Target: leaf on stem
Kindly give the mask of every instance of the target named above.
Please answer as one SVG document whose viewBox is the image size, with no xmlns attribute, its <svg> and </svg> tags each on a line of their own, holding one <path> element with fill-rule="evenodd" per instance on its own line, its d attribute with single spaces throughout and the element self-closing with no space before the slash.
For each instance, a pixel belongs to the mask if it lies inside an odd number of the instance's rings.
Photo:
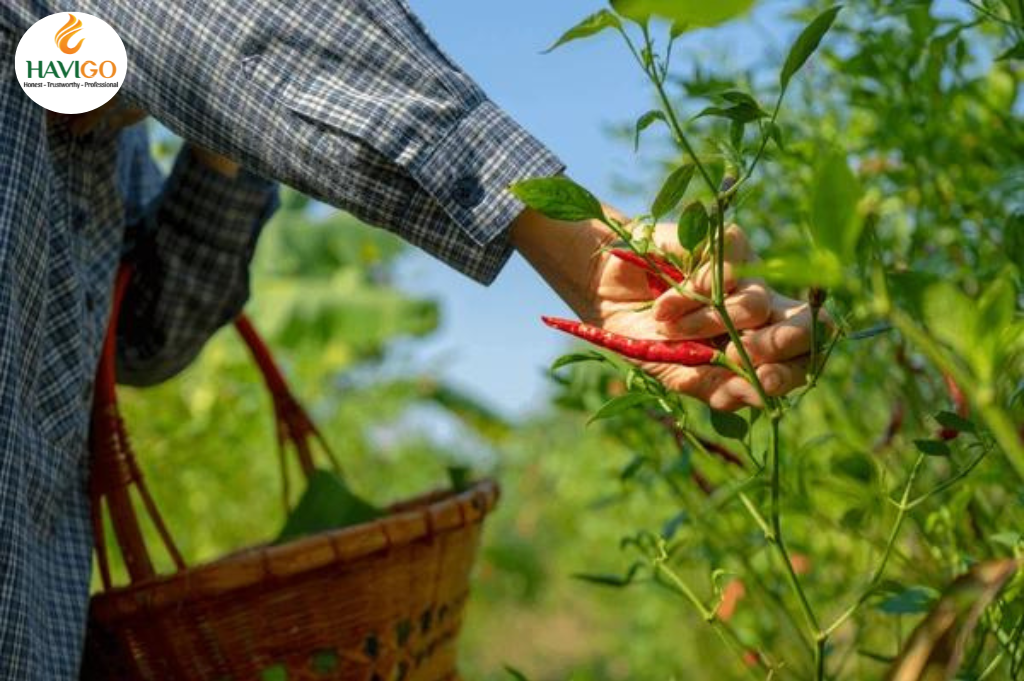
<svg viewBox="0 0 1024 681">
<path fill-rule="evenodd" d="M 941 411 L 933 417 L 942 427 L 959 432 L 964 432 L 973 433 L 977 431 L 977 428 L 973 422 L 955 413 L 947 411 Z"/>
<path fill-rule="evenodd" d="M 677 236 L 681 247 L 688 251 L 692 252 L 706 237 L 709 229 L 710 219 L 704 205 L 698 200 L 687 204 L 682 212 L 678 225 Z"/>
<path fill-rule="evenodd" d="M 710 417 L 712 426 L 717 433 L 723 437 L 738 440 L 743 440 L 746 436 L 748 428 L 747 421 L 740 416 L 734 413 L 721 411 L 714 409 L 710 409 Z"/>
<path fill-rule="evenodd" d="M 622 588 L 631 584 L 635 579 L 642 565 L 641 563 L 634 563 L 629 569 L 625 575 L 577 573 L 572 575 L 572 578 L 602 586 L 617 588 Z"/>
<path fill-rule="evenodd" d="M 951 451 L 949 446 L 946 442 L 939 440 L 928 440 L 920 439 L 914 441 L 914 445 L 919 452 L 928 456 L 939 457 L 947 457 L 951 456 Z"/>
<path fill-rule="evenodd" d="M 641 133 L 657 121 L 667 122 L 665 115 L 661 110 L 651 110 L 642 115 L 636 122 L 635 127 L 634 150 L 638 150 L 640 141 Z"/>
<path fill-rule="evenodd" d="M 609 10 L 600 10 L 584 19 L 566 32 L 553 44 L 542 53 L 546 54 L 567 43 L 595 35 L 609 29 L 619 29 L 622 25 L 619 17 Z"/>
<path fill-rule="evenodd" d="M 600 201 L 588 191 L 565 176 L 556 177 L 528 179 L 511 185 L 510 191 L 526 205 L 553 220 L 574 222 L 592 219 L 606 220 Z"/>
<path fill-rule="evenodd" d="M 574 364 L 586 362 L 608 362 L 608 358 L 604 355 L 595 351 L 583 353 L 576 353 L 564 355 L 555 360 L 551 367 L 551 371 L 555 371 L 563 367 Z"/>
<path fill-rule="evenodd" d="M 653 399 L 651 395 L 640 393 L 630 393 L 610 399 L 589 419 L 588 424 L 597 421 L 613 417 L 628 411 Z"/>
<path fill-rule="evenodd" d="M 685 194 L 694 175 L 696 169 L 693 163 L 687 163 L 672 172 L 659 192 L 651 208 L 651 215 L 656 220 L 672 211 L 679 203 Z"/>
<path fill-rule="evenodd" d="M 849 264 L 855 258 L 857 245 L 863 226 L 857 212 L 857 205 L 862 193 L 860 185 L 848 164 L 845 152 L 837 147 L 829 147 L 822 155 L 814 173 L 812 198 L 811 232 L 817 247 L 833 252 L 842 264 Z"/>
<path fill-rule="evenodd" d="M 818 47 L 822 39 L 832 25 L 838 13 L 842 9 L 842 5 L 836 5 L 816 17 L 801 33 L 791 48 L 780 75 L 780 84 L 782 91 L 786 90 L 793 76 L 799 70 Z"/>
<path fill-rule="evenodd" d="M 685 26 L 708 27 L 714 26 L 744 14 L 755 4 L 756 0 L 718 0 L 711 2 L 704 0 L 611 0 L 611 4 L 617 12 L 635 21 L 646 22 L 653 14 Z"/>
</svg>

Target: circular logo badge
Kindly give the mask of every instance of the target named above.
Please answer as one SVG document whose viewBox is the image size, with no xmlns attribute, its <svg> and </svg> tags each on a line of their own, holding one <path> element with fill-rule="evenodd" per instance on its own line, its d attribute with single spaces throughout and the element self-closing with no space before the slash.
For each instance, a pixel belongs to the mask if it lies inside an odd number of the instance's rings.
<svg viewBox="0 0 1024 681">
<path fill-rule="evenodd" d="M 18 80 L 25 92 L 32 100 L 52 112 L 64 114 L 78 114 L 94 110 L 111 100 L 118 91 L 127 73 L 128 61 L 124 44 L 111 26 L 100 18 L 81 12 L 55 14 L 41 19 L 25 32 L 16 51 L 15 68 Z"/>
</svg>

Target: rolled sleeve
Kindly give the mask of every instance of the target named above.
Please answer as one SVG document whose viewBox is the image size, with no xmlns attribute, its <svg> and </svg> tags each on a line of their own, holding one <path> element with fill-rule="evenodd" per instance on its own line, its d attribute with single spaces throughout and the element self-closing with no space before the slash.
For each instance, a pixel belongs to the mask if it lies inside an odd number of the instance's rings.
<svg viewBox="0 0 1024 681">
<path fill-rule="evenodd" d="M 465 115 L 448 135 L 427 150 L 422 159 L 412 163 L 410 173 L 443 208 L 445 212 L 478 245 L 485 246 L 503 234 L 514 218 L 523 210 L 523 205 L 507 190 L 511 183 L 532 177 L 556 175 L 564 170 L 564 165 L 540 143 L 493 103 L 485 100 Z"/>
</svg>

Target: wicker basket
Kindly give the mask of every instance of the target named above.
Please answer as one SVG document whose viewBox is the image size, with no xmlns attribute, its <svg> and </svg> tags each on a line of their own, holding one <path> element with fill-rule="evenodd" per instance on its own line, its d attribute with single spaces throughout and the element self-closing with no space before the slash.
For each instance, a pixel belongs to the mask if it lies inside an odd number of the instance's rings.
<svg viewBox="0 0 1024 681">
<path fill-rule="evenodd" d="M 456 645 L 483 518 L 495 505 L 499 492 L 494 482 L 482 481 L 461 494 L 436 493 L 392 506 L 389 516 L 372 523 L 327 532 L 278 546 L 252 548 L 204 565 L 186 568 L 143 482 L 118 414 L 114 389 L 114 334 L 109 331 L 99 369 L 93 419 L 93 517 L 98 563 L 105 590 L 92 597 L 82 679 L 208 680 L 264 680 L 443 681 L 456 678 Z M 263 372 L 274 401 L 280 444 L 294 444 L 304 471 L 312 470 L 309 438 L 322 439 L 289 392 L 253 328 L 242 318 L 236 324 Z M 156 575 L 132 501 L 131 488 L 136 492 L 178 569 L 173 575 Z M 130 579 L 128 586 L 112 587 L 102 517 L 105 506 Z M 129 275 L 124 270 L 119 276 L 111 329 L 116 328 L 116 313 Z"/>
</svg>

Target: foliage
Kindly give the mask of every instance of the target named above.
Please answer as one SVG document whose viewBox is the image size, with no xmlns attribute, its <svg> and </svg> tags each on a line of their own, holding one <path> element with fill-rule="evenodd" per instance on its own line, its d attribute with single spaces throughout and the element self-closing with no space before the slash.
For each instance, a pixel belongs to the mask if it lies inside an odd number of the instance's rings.
<svg viewBox="0 0 1024 681">
<path fill-rule="evenodd" d="M 668 124 L 676 149 L 666 160 L 669 175 L 644 221 L 681 214 L 680 240 L 693 246 L 690 266 L 722 260 L 722 233 L 728 219 L 749 225 L 755 242 L 766 246 L 764 261 L 748 269 L 787 293 L 807 296 L 816 315 L 824 297 L 836 330 L 817 324 L 806 388 L 741 416 L 717 413 L 666 390 L 638 370 L 609 357 L 579 359 L 557 373 L 563 406 L 598 415 L 593 426 L 620 444 L 622 492 L 652 510 L 621 542 L 622 557 L 586 564 L 589 582 L 622 590 L 620 597 L 637 603 L 644 584 L 690 608 L 687 630 L 703 625 L 717 636 L 724 667 L 704 656 L 690 660 L 705 678 L 872 678 L 905 673 L 904 628 L 948 605 L 934 597 L 976 563 L 1020 555 L 1021 483 L 1024 476 L 1024 317 L 1021 313 L 1020 200 L 1024 170 L 1016 57 L 996 58 L 1021 38 L 1020 8 L 1011 0 L 947 11 L 935 3 L 870 1 L 846 7 L 807 8 L 804 24 L 773 80 L 761 68 L 734 76 L 700 65 L 690 77 L 674 73 L 670 47 L 686 35 L 626 11 L 622 22 L 608 21 L 652 84 L 660 114 L 643 113 L 631 136 L 659 122 Z M 946 663 L 934 678 L 1015 676 L 1023 660 L 1024 604 L 1017 596 L 1022 581 L 1012 563 L 973 614 L 944 635 L 925 625 L 908 643 Z M 612 219 L 602 218 L 638 256 L 656 253 L 656 247 Z M 711 207 L 706 236 L 687 215 L 695 201 Z M 742 583 L 745 596 L 725 611 L 727 576 Z M 673 660 L 657 671 L 660 677 L 682 672 Z M 678 181 L 684 167 L 696 167 L 692 185 Z M 720 287 L 710 301 L 724 315 Z M 757 384 L 747 362 L 737 370 Z"/>
</svg>

